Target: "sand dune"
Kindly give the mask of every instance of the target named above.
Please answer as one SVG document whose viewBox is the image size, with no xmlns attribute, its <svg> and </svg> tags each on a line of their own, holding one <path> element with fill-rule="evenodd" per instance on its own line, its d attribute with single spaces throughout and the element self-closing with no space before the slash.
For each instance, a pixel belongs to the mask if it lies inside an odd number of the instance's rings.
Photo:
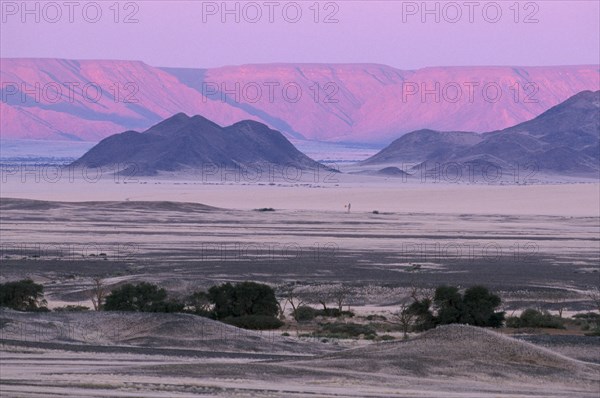
<svg viewBox="0 0 600 398">
<path fill-rule="evenodd" d="M 0 311 L 1 349 L 4 367 L 0 390 L 3 396 L 77 396 L 104 397 L 125 396 L 280 397 L 476 397 L 480 398 L 555 397 L 597 397 L 600 365 L 578 361 L 532 344 L 519 341 L 488 330 L 458 325 L 437 328 L 409 341 L 370 344 L 361 348 L 343 350 L 331 344 L 293 340 L 281 337 L 267 337 L 253 332 L 237 331 L 232 327 L 190 315 L 122 313 L 83 313 L 39 314 Z M 70 326 L 75 334 L 87 331 L 87 338 L 51 337 L 49 330 Z M 127 325 L 127 338 L 116 338 L 121 327 Z M 18 324 L 26 322 L 30 332 L 19 333 Z M 100 324 L 109 332 L 101 338 L 96 335 Z M 34 339 L 34 329 L 47 340 Z M 209 338 L 202 339 L 201 328 Z"/>
<path fill-rule="evenodd" d="M 454 377 L 469 377 L 475 374 L 494 378 L 503 377 L 547 377 L 555 381 L 558 377 L 572 378 L 576 375 L 591 382 L 600 370 L 600 366 L 575 360 L 555 353 L 547 349 L 503 335 L 490 330 L 463 325 L 446 325 L 424 333 L 416 338 L 406 342 L 392 341 L 331 354 L 315 360 L 309 360 L 310 366 L 328 368 L 341 368 L 355 371 L 378 372 L 400 375 L 420 375 L 441 374 Z"/>
<path fill-rule="evenodd" d="M 282 337 L 273 333 L 262 333 L 241 329 L 206 318 L 187 314 L 166 314 L 103 312 L 74 312 L 31 314 L 2 309 L 0 313 L 1 337 L 8 340 L 15 340 L 33 343 L 62 343 L 75 345 L 69 348 L 77 352 L 79 345 L 140 347 L 151 348 L 171 348 L 181 350 L 206 350 L 225 353 L 255 353 L 307 355 L 332 350 L 332 347 L 318 343 L 304 343 Z"/>
</svg>

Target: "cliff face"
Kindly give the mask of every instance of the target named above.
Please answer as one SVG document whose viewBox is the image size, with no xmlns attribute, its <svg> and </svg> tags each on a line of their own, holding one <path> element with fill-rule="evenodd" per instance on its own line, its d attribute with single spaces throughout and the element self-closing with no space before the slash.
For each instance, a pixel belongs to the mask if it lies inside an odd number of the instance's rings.
<svg viewBox="0 0 600 398">
<path fill-rule="evenodd" d="M 314 140 L 377 143 L 388 143 L 402 134 L 421 129 L 483 132 L 503 129 L 531 119 L 575 94 L 585 90 L 599 90 L 600 74 L 597 66 L 525 67 L 440 67 L 406 71 L 383 65 L 365 64 L 282 64 L 247 65 L 209 69 L 158 68 L 132 61 L 84 61 L 49 59 L 1 59 L 0 75 L 2 83 L 1 124 L 2 138 L 98 141 L 113 134 L 127 130 L 142 130 L 177 113 L 200 114 L 220 125 L 228 125 L 244 119 L 257 120 L 289 136 Z"/>
</svg>

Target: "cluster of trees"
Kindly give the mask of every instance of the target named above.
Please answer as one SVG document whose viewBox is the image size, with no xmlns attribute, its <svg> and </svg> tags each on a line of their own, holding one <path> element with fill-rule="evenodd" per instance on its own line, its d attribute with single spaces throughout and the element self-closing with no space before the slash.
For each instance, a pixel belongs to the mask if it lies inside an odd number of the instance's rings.
<svg viewBox="0 0 600 398">
<path fill-rule="evenodd" d="M 48 311 L 47 307 L 47 303 L 44 297 L 44 289 L 43 285 L 34 283 L 31 279 L 22 280 L 0 284 L 0 307 L 5 307 L 21 311 Z"/>
<path fill-rule="evenodd" d="M 212 287 L 207 291 L 198 291 L 182 298 L 170 297 L 165 289 L 151 283 L 143 282 L 136 284 L 126 283 L 109 292 L 99 279 L 95 279 L 90 295 L 95 310 L 175 313 L 184 312 L 219 320 L 239 327 L 251 329 L 274 329 L 284 325 L 278 317 L 286 311 L 281 307 L 274 290 L 269 285 L 252 282 L 226 283 Z M 515 328 L 532 327 L 563 328 L 563 320 L 546 312 L 528 309 L 519 316 L 505 319 L 505 312 L 497 310 L 502 303 L 501 298 L 483 286 L 472 286 L 462 293 L 456 286 L 438 286 L 433 295 L 420 297 L 415 288 L 408 300 L 402 303 L 397 315 L 405 338 L 410 330 L 423 331 L 441 325 L 457 323 L 483 327 L 501 327 L 506 320 L 506 326 Z M 318 309 L 306 304 L 292 288 L 283 291 L 284 302 L 292 306 L 292 315 L 297 322 L 309 321 L 318 316 L 336 317 L 353 316 L 352 312 L 343 310 L 343 303 L 350 292 L 343 285 L 332 289 L 318 289 L 311 300 L 324 308 Z M 0 306 L 22 311 L 48 311 L 43 286 L 28 279 L 0 284 Z M 590 317 L 579 320 L 595 333 L 600 333 L 600 316 Z M 58 310 L 66 311 L 87 310 L 84 306 L 68 306 Z M 327 303 L 335 302 L 337 308 L 328 308 Z M 327 330 L 328 333 L 342 333 L 338 330 Z"/>
<path fill-rule="evenodd" d="M 309 321 L 318 316 L 331 317 L 354 316 L 354 313 L 348 310 L 342 310 L 350 293 L 350 289 L 344 285 L 323 285 L 313 286 L 310 291 L 310 300 L 306 301 L 301 296 L 296 289 L 295 284 L 281 287 L 281 294 L 284 304 L 280 311 L 284 313 L 287 305 L 291 305 L 291 314 L 297 322 Z M 308 304 L 315 304 L 322 307 L 322 309 L 315 308 Z M 328 307 L 329 303 L 334 303 L 335 307 Z"/>
<path fill-rule="evenodd" d="M 184 303 L 168 298 L 167 291 L 153 284 L 145 282 L 137 284 L 125 284 L 111 291 L 107 296 L 101 308 L 107 311 L 125 311 L 148 312 L 182 312 L 185 307 Z"/>
<path fill-rule="evenodd" d="M 516 317 L 509 317 L 506 321 L 506 326 L 510 328 L 548 328 L 563 329 L 565 328 L 562 319 L 547 312 L 544 312 L 533 309 L 527 309 L 522 312 L 520 316 Z"/>
<path fill-rule="evenodd" d="M 108 311 L 154 312 L 169 313 L 190 313 L 211 318 L 249 329 L 274 329 L 284 325 L 277 317 L 279 313 L 279 305 L 273 289 L 268 285 L 251 282 L 245 282 L 233 284 L 227 283 L 212 287 L 206 292 L 198 291 L 182 299 L 170 297 L 165 289 L 151 283 L 143 282 L 135 284 L 127 283 L 115 288 L 109 292 L 99 279 L 95 279 L 90 294 L 94 309 Z M 0 284 L 0 306 L 22 311 L 48 311 L 43 285 L 34 283 L 31 279 Z M 80 311 L 89 309 L 83 306 L 65 306 L 56 311 Z"/>
<path fill-rule="evenodd" d="M 296 321 L 301 322 L 310 321 L 314 319 L 318 316 L 335 318 L 342 317 L 354 317 L 354 312 L 350 311 L 339 310 L 339 308 L 335 308 L 317 309 L 307 305 L 301 305 L 292 311 L 292 315 Z"/>
<path fill-rule="evenodd" d="M 111 291 L 106 297 L 101 309 L 111 311 L 164 312 L 168 313 L 179 312 L 186 312 L 219 320 L 241 327 L 251 329 L 272 329 L 282 326 L 282 322 L 277 318 L 278 312 L 278 303 L 273 289 L 268 285 L 251 282 L 245 282 L 233 284 L 227 283 L 212 287 L 206 292 L 196 292 L 181 300 L 168 297 L 166 290 L 150 283 L 144 282 L 137 284 L 125 284 Z"/>
<path fill-rule="evenodd" d="M 485 286 L 474 286 L 465 290 L 463 295 L 457 287 L 449 286 L 439 286 L 435 291 L 433 298 L 427 297 L 419 299 L 413 295 L 413 302 L 403 307 L 399 314 L 401 323 L 405 334 L 412 328 L 418 331 L 428 330 L 439 325 L 458 323 L 484 327 L 502 327 L 505 317 L 505 312 L 496 310 L 501 304 L 500 297 L 492 293 Z"/>
<path fill-rule="evenodd" d="M 229 283 L 211 287 L 208 291 L 207 297 L 209 302 L 213 304 L 212 314 L 214 318 L 236 326 L 251 329 L 272 329 L 281 327 L 283 324 L 277 317 L 279 310 L 279 305 L 275 295 L 275 291 L 268 285 L 251 282 L 241 282 L 233 285 Z"/>
</svg>

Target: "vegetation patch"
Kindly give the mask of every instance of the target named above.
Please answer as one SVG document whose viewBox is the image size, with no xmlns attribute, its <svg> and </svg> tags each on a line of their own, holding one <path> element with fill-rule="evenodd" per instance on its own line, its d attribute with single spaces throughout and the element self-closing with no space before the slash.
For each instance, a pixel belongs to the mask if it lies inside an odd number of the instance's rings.
<svg viewBox="0 0 600 398">
<path fill-rule="evenodd" d="M 564 320 L 556 316 L 552 315 L 547 312 L 543 312 L 533 309 L 527 309 L 518 317 L 509 317 L 506 322 L 506 327 L 517 328 L 542 328 L 565 329 Z"/>
<path fill-rule="evenodd" d="M 374 339 L 377 335 L 375 329 L 370 325 L 365 325 L 354 323 L 324 323 L 319 325 L 320 327 L 313 334 L 314 337 L 320 337 L 340 339 L 353 339 L 363 337 L 366 339 Z"/>
</svg>

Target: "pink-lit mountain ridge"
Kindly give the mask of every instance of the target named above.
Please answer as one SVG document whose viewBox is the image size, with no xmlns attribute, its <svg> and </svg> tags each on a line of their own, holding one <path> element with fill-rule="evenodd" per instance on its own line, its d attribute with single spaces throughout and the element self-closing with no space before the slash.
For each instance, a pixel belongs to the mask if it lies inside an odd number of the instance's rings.
<svg viewBox="0 0 600 398">
<path fill-rule="evenodd" d="M 50 59 L 2 59 L 0 67 L 1 93 L 1 139 L 77 140 L 98 141 L 113 134 L 128 130 L 143 130 L 177 113 L 199 114 L 221 125 L 230 125 L 240 120 L 256 120 L 293 138 L 337 142 L 387 143 L 405 133 L 420 129 L 484 132 L 503 129 L 531 119 L 579 92 L 600 89 L 600 74 L 598 66 L 503 67 L 436 67 L 410 71 L 377 64 L 271 64 L 234 66 L 210 69 L 157 68 L 136 61 L 85 61 Z"/>
</svg>

